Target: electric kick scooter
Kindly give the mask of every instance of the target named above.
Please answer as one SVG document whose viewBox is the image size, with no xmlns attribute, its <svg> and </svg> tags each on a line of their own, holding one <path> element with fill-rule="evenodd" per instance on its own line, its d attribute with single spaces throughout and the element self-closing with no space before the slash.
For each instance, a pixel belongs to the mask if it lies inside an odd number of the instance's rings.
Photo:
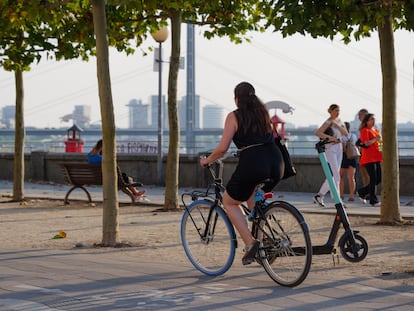
<svg viewBox="0 0 414 311">
<path fill-rule="evenodd" d="M 337 212 L 326 244 L 314 246 L 312 247 L 313 255 L 333 254 L 333 256 L 336 254 L 335 243 L 341 224 L 342 224 L 345 231 L 339 240 L 338 245 L 342 256 L 347 260 L 351 262 L 360 262 L 365 258 L 368 252 L 368 243 L 363 237 L 359 235 L 359 231 L 352 231 L 350 223 L 344 205 L 340 197 L 334 181 L 332 171 L 327 160 L 325 152 L 325 145 L 330 142 L 326 140 L 322 140 L 315 145 L 317 150 L 322 167 L 329 184 L 331 193 L 333 196 Z"/>
</svg>

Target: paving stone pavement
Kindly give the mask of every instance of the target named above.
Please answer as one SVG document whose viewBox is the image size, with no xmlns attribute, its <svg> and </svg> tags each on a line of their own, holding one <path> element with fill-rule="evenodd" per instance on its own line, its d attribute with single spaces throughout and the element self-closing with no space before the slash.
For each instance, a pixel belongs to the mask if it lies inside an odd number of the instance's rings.
<svg viewBox="0 0 414 311">
<path fill-rule="evenodd" d="M 414 287 L 403 284 L 386 275 L 378 277 L 350 276 L 327 271 L 312 271 L 300 286 L 293 288 L 282 287 L 273 282 L 258 264 L 245 267 L 234 266 L 223 275 L 218 277 L 208 277 L 195 270 L 190 263 L 177 263 L 159 258 L 147 259 L 140 258 L 138 250 L 126 249 L 97 249 L 93 251 L 82 250 L 38 249 L 0 249 L 0 310 L 152 310 L 336 310 L 414 310 Z M 277 193 L 276 196 L 293 203 L 301 210 L 308 212 L 334 213 L 333 203 L 323 210 L 312 203 L 312 193 Z M 37 184 L 25 183 L 25 195 L 30 197 L 63 199 L 68 187 L 60 185 Z M 356 202 L 348 206 L 348 213 L 371 214 L 379 214 L 379 209 Z M 147 187 L 147 196 L 151 204 L 162 205 L 164 188 Z M 402 197 L 401 213 L 406 218 L 414 217 L 413 197 Z M 0 195 L 11 195 L 12 184 L 7 181 L 0 181 Z M 100 187 L 91 187 L 93 200 L 101 200 L 102 196 Z M 85 193 L 73 193 L 74 198 L 86 199 Z M 129 202 L 129 198 L 120 194 L 120 201 Z M 192 189 L 180 189 L 180 193 L 186 191 Z"/>
<path fill-rule="evenodd" d="M 201 274 L 188 264 L 176 264 L 156 260 L 143 260 L 124 253 L 121 257 L 118 251 L 107 250 L 97 253 L 81 253 L 73 251 L 38 249 L 27 249 L 23 250 L 0 250 L 0 267 L 0 310 L 167 310 L 349 310 L 414 310 L 414 287 L 399 285 L 385 278 L 349 277 L 314 273 L 310 273 L 304 283 L 293 289 L 279 286 L 272 282 L 258 265 L 246 268 L 232 268 L 223 276 L 212 278 Z"/>
</svg>

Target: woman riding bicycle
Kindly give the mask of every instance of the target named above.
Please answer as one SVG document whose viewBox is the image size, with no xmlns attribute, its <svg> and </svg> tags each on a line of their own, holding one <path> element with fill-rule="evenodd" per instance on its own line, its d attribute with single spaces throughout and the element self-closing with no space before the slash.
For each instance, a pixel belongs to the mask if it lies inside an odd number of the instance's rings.
<svg viewBox="0 0 414 311">
<path fill-rule="evenodd" d="M 254 238 L 249 230 L 247 221 L 241 207 L 241 203 L 247 201 L 248 206 L 251 210 L 254 205 L 254 194 L 256 186 L 265 179 L 271 178 L 274 182 L 265 186 L 264 191 L 270 191 L 282 178 L 284 171 L 284 164 L 281 153 L 274 142 L 274 135 L 268 111 L 260 99 L 256 96 L 254 87 L 249 82 L 241 82 L 234 88 L 234 98 L 237 109 L 227 115 L 221 141 L 209 156 L 200 160 L 200 165 L 204 167 L 221 157 L 226 153 L 232 141 L 241 150 L 238 164 L 226 187 L 223 197 L 223 204 L 231 221 L 236 228 L 245 243 L 245 253 L 242 260 L 243 265 L 249 264 L 254 261 L 260 243 Z"/>
</svg>

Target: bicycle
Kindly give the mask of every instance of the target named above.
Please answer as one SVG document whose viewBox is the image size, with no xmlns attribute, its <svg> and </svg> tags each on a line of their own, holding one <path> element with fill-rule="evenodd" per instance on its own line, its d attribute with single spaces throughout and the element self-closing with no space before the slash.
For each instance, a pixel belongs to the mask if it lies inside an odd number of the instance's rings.
<svg viewBox="0 0 414 311">
<path fill-rule="evenodd" d="M 339 240 L 338 245 L 342 256 L 347 260 L 351 262 L 360 262 L 367 256 L 368 250 L 368 242 L 359 234 L 359 231 L 352 230 L 348 216 L 333 179 L 333 175 L 325 154 L 325 145 L 330 142 L 327 140 L 320 140 L 315 146 L 318 152 L 319 158 L 325 175 L 328 181 L 332 195 L 334 199 L 335 205 L 337 211 L 327 242 L 323 245 L 313 246 L 313 254 L 318 255 L 329 254 L 336 255 L 335 243 L 341 223 L 345 231 Z"/>
<path fill-rule="evenodd" d="M 258 185 L 255 195 L 255 205 L 251 212 L 246 205 L 242 205 L 244 212 L 252 223 L 251 230 L 253 237 L 260 241 L 260 246 L 255 259 L 265 270 L 271 279 L 283 286 L 293 287 L 302 283 L 308 275 L 312 259 L 312 247 L 308 225 L 302 215 L 293 205 L 283 201 L 267 201 L 274 195 L 270 193 L 264 193 L 262 187 L 271 180 L 266 180 Z M 217 161 L 218 170 L 211 165 L 207 167 L 213 179 L 205 191 L 194 191 L 182 194 L 182 200 L 185 210 L 182 218 L 180 231 L 182 244 L 188 258 L 195 268 L 206 275 L 215 276 L 225 273 L 231 266 L 234 260 L 237 241 L 235 230 L 222 205 L 222 194 L 224 190 L 222 178 L 224 163 L 224 159 L 235 154 L 230 154 Z M 187 196 L 193 202 L 187 206 L 186 201 Z"/>
</svg>

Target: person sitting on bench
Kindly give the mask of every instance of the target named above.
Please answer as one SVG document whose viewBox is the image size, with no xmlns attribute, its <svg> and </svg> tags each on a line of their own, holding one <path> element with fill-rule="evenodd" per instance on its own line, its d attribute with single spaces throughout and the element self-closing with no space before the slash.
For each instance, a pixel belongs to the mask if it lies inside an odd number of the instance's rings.
<svg viewBox="0 0 414 311">
<path fill-rule="evenodd" d="M 102 163 L 102 139 L 100 139 L 88 154 L 88 163 L 93 164 L 98 164 Z M 127 187 L 132 194 L 133 194 L 135 201 L 138 200 L 142 199 L 146 191 L 145 189 L 141 190 L 138 191 L 135 187 L 131 186 Z M 123 172 L 121 172 L 121 176 L 125 183 L 130 184 L 128 183 L 133 183 L 133 179 Z"/>
</svg>

